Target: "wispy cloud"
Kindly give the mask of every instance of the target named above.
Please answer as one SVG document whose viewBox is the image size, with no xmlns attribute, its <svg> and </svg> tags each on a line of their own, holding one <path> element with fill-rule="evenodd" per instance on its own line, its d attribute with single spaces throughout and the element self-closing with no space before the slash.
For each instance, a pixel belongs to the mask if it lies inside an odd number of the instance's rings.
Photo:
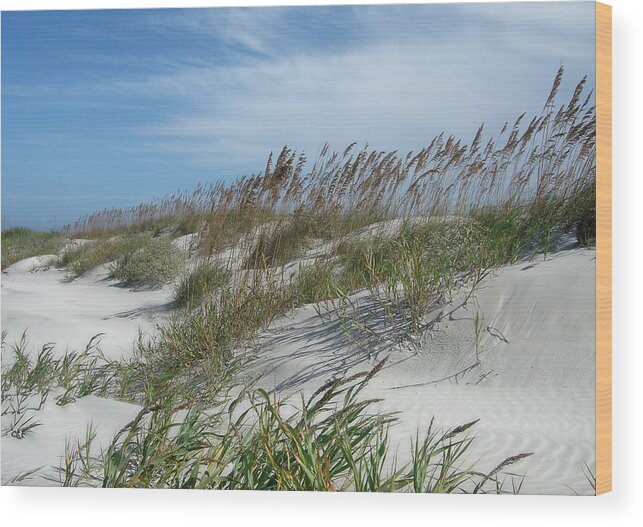
<svg viewBox="0 0 643 527">
<path fill-rule="evenodd" d="M 23 14 L 16 27 L 3 17 L 3 121 L 5 154 L 3 174 L 17 188 L 27 172 L 42 174 L 55 165 L 59 177 L 75 178 L 80 167 L 85 170 L 88 192 L 103 186 L 108 169 L 114 185 L 124 184 L 136 173 L 139 193 L 158 195 L 209 176 L 234 176 L 260 170 L 268 152 L 287 144 L 313 155 L 325 140 L 340 147 L 353 141 L 367 142 L 378 148 L 407 150 L 425 145 L 432 135 L 444 130 L 467 139 L 483 120 L 491 130 L 523 111 L 538 112 L 560 63 L 567 67 L 566 91 L 585 73 L 593 83 L 593 2 L 475 5 L 476 4 L 358 7 L 171 10 L 60 13 L 49 16 Z"/>
<path fill-rule="evenodd" d="M 155 124 L 139 128 L 147 136 L 163 138 L 161 144 L 191 153 L 194 162 L 207 164 L 223 157 L 258 162 L 257 155 L 264 156 L 267 148 L 277 148 L 284 143 L 313 150 L 322 140 L 342 144 L 355 140 L 372 143 L 382 148 L 413 148 L 424 144 L 430 136 L 443 130 L 467 137 L 484 120 L 498 126 L 521 111 L 536 111 L 542 103 L 559 63 L 565 62 L 571 71 L 566 82 L 575 82 L 591 64 L 591 44 L 586 37 L 591 18 L 570 16 L 570 7 L 562 5 L 553 13 L 529 6 L 522 18 L 497 10 L 492 16 L 487 9 L 481 19 L 461 5 L 457 9 L 482 23 L 467 22 L 450 33 L 431 22 L 432 31 L 422 31 L 422 26 L 405 15 L 391 22 L 390 14 L 369 10 L 359 23 L 371 33 L 352 48 L 333 52 L 292 49 L 290 53 L 280 55 L 264 32 L 255 32 L 255 46 L 266 53 L 260 57 L 250 57 L 238 64 L 181 68 L 167 75 L 153 76 L 140 83 L 126 83 L 116 89 L 134 90 L 153 95 L 191 99 L 192 111 L 180 111 Z M 244 11 L 244 28 L 264 25 Z"/>
</svg>

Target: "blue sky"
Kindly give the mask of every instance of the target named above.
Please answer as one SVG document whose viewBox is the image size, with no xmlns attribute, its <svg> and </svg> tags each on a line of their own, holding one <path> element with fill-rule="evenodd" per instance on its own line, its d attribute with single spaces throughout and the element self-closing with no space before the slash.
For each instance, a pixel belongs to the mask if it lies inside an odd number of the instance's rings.
<svg viewBox="0 0 643 527">
<path fill-rule="evenodd" d="M 566 96 L 584 74 L 594 86 L 594 2 L 395 5 L 388 6 L 12 12 L 2 12 L 2 227 L 21 225 L 42 229 L 61 226 L 99 208 L 134 204 L 206 182 L 260 172 L 270 151 L 287 144 L 314 157 L 325 140 L 340 149 L 355 141 L 383 149 L 411 150 L 423 146 L 442 129 L 469 141 L 482 121 L 491 132 L 524 111 L 533 114 L 540 110 L 560 63 L 567 69 L 562 96 Z"/>
</svg>

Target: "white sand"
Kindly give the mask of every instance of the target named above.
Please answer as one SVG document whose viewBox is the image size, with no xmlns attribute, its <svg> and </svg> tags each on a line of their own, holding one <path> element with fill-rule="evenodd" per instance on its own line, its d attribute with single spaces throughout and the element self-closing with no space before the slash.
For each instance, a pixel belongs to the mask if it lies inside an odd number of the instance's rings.
<svg viewBox="0 0 643 527">
<path fill-rule="evenodd" d="M 389 354 L 388 366 L 370 383 L 365 396 L 385 398 L 382 409 L 402 412 L 392 431 L 392 440 L 400 443 L 400 462 L 418 426 L 425 427 L 433 415 L 441 426 L 449 427 L 480 418 L 475 430 L 478 437 L 470 462 L 482 457 L 478 468 L 488 470 L 509 455 L 530 451 L 536 454 L 515 466 L 515 472 L 527 475 L 522 492 L 539 493 L 593 493 L 583 474 L 583 464 L 594 465 L 595 251 L 577 249 L 559 252 L 547 261 L 537 260 L 506 267 L 484 281 L 477 295 L 478 307 L 483 318 L 479 365 L 457 376 L 475 363 L 474 304 L 458 308 L 427 335 L 415 350 L 390 342 L 385 324 L 370 320 L 383 336 L 378 342 L 372 339 L 361 346 L 350 343 L 333 315 L 322 324 L 313 306 L 305 306 L 276 321 L 260 338 L 261 352 L 251 373 L 268 371 L 260 384 L 288 396 L 301 390 L 310 393 L 330 377 L 369 369 L 378 360 Z M 54 340 L 58 350 L 82 348 L 93 335 L 103 332 L 102 349 L 111 357 L 126 356 L 139 330 L 149 332 L 167 316 L 171 290 L 133 291 L 106 280 L 104 271 L 69 283 L 62 271 L 46 268 L 47 258 L 17 263 L 2 274 L 2 329 L 8 332 L 7 342 L 16 341 L 27 327 L 33 347 Z M 89 396 L 62 408 L 49 403 L 38 418 L 43 424 L 24 440 L 2 437 L 2 479 L 6 482 L 22 471 L 42 465 L 48 467 L 26 484 L 43 484 L 52 477 L 65 447 L 65 438 L 82 437 L 90 421 L 99 427 L 99 441 L 105 442 L 136 413 L 137 407 Z M 369 296 L 361 292 L 355 297 L 367 309 Z"/>
<path fill-rule="evenodd" d="M 140 410 L 136 405 L 90 396 L 84 397 L 62 407 L 53 403 L 54 393 L 52 393 L 45 407 L 37 413 L 38 428 L 21 439 L 14 438 L 8 435 L 1 438 L 2 470 L 2 484 L 12 484 L 42 486 L 60 486 L 61 473 L 58 467 L 64 467 L 65 448 L 68 443 L 72 446 L 84 441 L 89 426 L 96 435 L 92 445 L 92 456 L 98 456 L 102 450 L 108 447 L 115 433 L 135 417 Z M 23 481 L 12 482 L 11 479 L 34 469 L 39 469 Z"/>
<path fill-rule="evenodd" d="M 26 330 L 28 341 L 28 352 L 34 356 L 45 343 L 55 342 L 54 354 L 60 357 L 68 350 L 82 350 L 94 335 L 101 333 L 100 348 L 110 360 L 130 356 L 133 343 L 140 333 L 147 335 L 154 333 L 157 325 L 164 323 L 170 313 L 171 284 L 159 290 L 141 290 L 123 287 L 116 281 L 108 278 L 110 266 L 104 265 L 71 282 L 66 271 L 53 267 L 57 255 L 45 255 L 22 260 L 3 270 L 1 278 L 2 306 L 1 327 L 7 333 L 6 344 L 10 346 L 17 342 Z M 13 483 L 42 486 L 59 484 L 59 467 L 64 455 L 66 442 L 84 438 L 88 426 L 92 425 L 96 431 L 95 452 L 108 444 L 115 432 L 132 419 L 140 409 L 135 405 L 89 396 L 62 407 L 55 405 L 55 390 L 52 390 L 43 409 L 37 412 L 26 412 L 40 425 L 21 440 L 8 435 L 0 438 L 2 481 L 5 485 L 22 473 L 41 467 L 37 472 L 24 481 Z M 195 244 L 195 235 L 188 235 L 172 241 L 175 245 L 189 253 Z M 67 247 L 91 243 L 87 240 L 73 240 Z M 9 417 L 3 416 L 3 430 Z"/>
<path fill-rule="evenodd" d="M 164 321 L 168 313 L 172 294 L 171 285 L 159 290 L 139 290 L 122 287 L 118 282 L 107 278 L 108 272 L 104 266 L 81 278 L 70 281 L 66 271 L 46 266 L 47 262 L 53 259 L 54 255 L 27 259 L 11 266 L 3 271 L 1 284 L 2 300 L 2 329 L 7 332 L 6 342 L 10 344 L 18 341 L 25 329 L 33 350 L 49 342 L 55 342 L 57 353 L 62 354 L 66 349 L 75 350 L 84 349 L 91 337 L 104 332 L 100 346 L 107 357 L 115 359 L 128 355 L 139 330 L 145 333 L 153 332 L 157 323 Z"/>
<path fill-rule="evenodd" d="M 523 262 L 500 270 L 485 281 L 477 296 L 479 309 L 484 317 L 480 364 L 463 375 L 455 375 L 475 364 L 474 305 L 458 309 L 422 342 L 420 351 L 400 348 L 390 353 L 391 344 L 371 342 L 363 349 L 349 343 L 339 328 L 337 320 L 322 323 L 312 306 L 305 306 L 277 322 L 263 335 L 262 346 L 268 351 L 258 359 L 257 371 L 269 370 L 261 384 L 284 394 L 302 391 L 310 393 L 329 377 L 367 369 L 390 352 L 388 365 L 370 384 L 364 396 L 384 398 L 381 409 L 402 412 L 399 423 L 393 428 L 392 439 L 401 445 L 400 454 L 406 449 L 418 426 L 425 427 L 433 415 L 439 425 L 451 427 L 479 418 L 475 455 L 483 458 L 480 468 L 490 469 L 507 456 L 524 452 L 534 452 L 533 456 L 515 466 L 515 471 L 526 476 L 523 493 L 593 493 L 583 474 L 583 465 L 594 466 L 594 431 L 595 291 L 594 287 L 595 251 L 578 249 L 559 253 L 547 261 Z"/>
<path fill-rule="evenodd" d="M 198 247 L 199 239 L 199 235 L 196 233 L 191 233 L 179 237 L 172 240 L 172 244 L 176 247 L 184 251 L 189 255 L 193 254 Z"/>
<path fill-rule="evenodd" d="M 114 359 L 129 356 L 133 343 L 139 332 L 150 334 L 168 315 L 171 296 L 171 287 L 155 291 L 139 291 L 122 287 L 116 281 L 106 279 L 108 272 L 104 266 L 84 277 L 69 282 L 67 272 L 49 266 L 55 259 L 54 255 L 24 259 L 2 272 L 2 330 L 7 332 L 6 343 L 12 346 L 26 329 L 29 342 L 28 352 L 35 354 L 45 343 L 56 342 L 55 354 L 60 357 L 67 350 L 82 350 L 93 336 L 102 333 L 100 347 L 107 357 Z M 56 469 L 60 464 L 67 440 L 83 439 L 90 424 L 94 427 L 97 435 L 94 444 L 97 448 L 108 444 L 115 432 L 132 419 L 140 409 L 134 405 L 88 396 L 62 407 L 56 406 L 52 392 L 43 409 L 36 414 L 36 421 L 41 424 L 22 440 L 7 436 L 1 437 L 2 482 L 6 484 L 19 474 L 38 467 L 43 468 L 21 484 L 34 485 L 57 485 L 59 475 Z"/>
</svg>

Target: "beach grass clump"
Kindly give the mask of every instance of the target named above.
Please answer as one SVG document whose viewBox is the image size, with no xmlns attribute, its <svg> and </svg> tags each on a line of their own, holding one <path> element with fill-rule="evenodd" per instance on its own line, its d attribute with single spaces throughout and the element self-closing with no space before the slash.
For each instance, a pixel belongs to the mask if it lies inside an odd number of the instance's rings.
<svg viewBox="0 0 643 527">
<path fill-rule="evenodd" d="M 277 216 L 275 212 L 243 203 L 236 203 L 214 208 L 205 218 L 204 225 L 201 231 L 200 246 L 202 253 L 206 256 L 210 256 L 231 246 L 237 246 L 246 239 L 252 240 L 256 234 L 262 232 Z"/>
<path fill-rule="evenodd" d="M 166 237 L 146 239 L 141 247 L 135 250 L 127 252 L 119 257 L 116 261 L 111 272 L 111 276 L 129 285 L 158 288 L 175 279 L 183 268 L 185 261 L 185 257 L 182 251 L 178 248 Z"/>
<path fill-rule="evenodd" d="M 178 216 L 175 221 L 171 223 L 172 231 L 173 236 L 177 237 L 200 232 L 202 230 L 204 223 L 204 216 L 200 214 L 188 214 L 186 215 Z"/>
<path fill-rule="evenodd" d="M 50 343 L 43 345 L 34 358 L 27 352 L 28 342 L 25 334 L 12 346 L 6 345 L 4 332 L 2 338 L 2 433 L 21 440 L 28 435 L 40 424 L 38 416 L 48 400 L 53 399 L 58 406 L 64 406 L 84 396 L 93 395 L 105 396 L 109 393 L 113 375 L 103 358 L 98 348 L 99 336 L 93 337 L 83 351 L 68 351 L 58 358 L 54 353 L 54 345 Z"/>
<path fill-rule="evenodd" d="M 160 335 L 163 349 L 171 350 L 174 355 L 173 363 L 188 365 L 205 358 L 215 357 L 223 366 L 235 353 L 237 346 L 244 346 L 259 330 L 266 326 L 277 316 L 288 310 L 292 305 L 292 299 L 287 290 L 272 288 L 254 288 L 244 285 L 234 287 L 226 283 L 213 300 L 205 302 L 201 308 L 182 318 L 176 319 L 161 331 Z"/>
<path fill-rule="evenodd" d="M 548 254 L 557 244 L 566 233 L 573 233 L 580 247 L 589 247 L 595 245 L 596 229 L 596 204 L 595 181 L 591 181 L 586 184 L 575 186 L 564 196 L 550 196 L 522 204 L 505 203 L 499 206 L 487 207 L 472 212 L 471 217 L 485 234 L 481 240 L 482 248 L 480 259 L 485 261 L 485 266 L 494 267 L 514 263 L 520 258 L 531 257 L 538 253 Z"/>
<path fill-rule="evenodd" d="M 567 200 L 565 214 L 568 226 L 572 225 L 575 229 L 576 239 L 581 247 L 586 247 L 595 246 L 596 242 L 596 188 L 595 181 L 576 190 Z"/>
<path fill-rule="evenodd" d="M 175 288 L 173 300 L 173 307 L 178 308 L 186 307 L 189 308 L 196 307 L 202 304 L 205 299 L 210 298 L 216 293 L 218 289 L 227 284 L 230 279 L 231 275 L 230 271 L 219 266 L 206 263 L 199 265 L 188 274 L 184 275 Z"/>
<path fill-rule="evenodd" d="M 76 238 L 95 239 L 146 235 L 155 237 L 163 234 L 175 237 L 199 232 L 203 228 L 207 215 L 201 211 L 197 211 L 193 206 L 175 195 L 171 207 L 167 198 L 160 203 L 150 204 L 141 204 L 126 210 L 120 209 L 107 209 L 96 212 L 80 219 L 75 223 L 64 228 L 65 233 Z"/>
<path fill-rule="evenodd" d="M 436 218 L 419 222 L 403 222 L 395 235 L 343 241 L 336 246 L 335 252 L 343 266 L 335 289 L 348 305 L 352 304 L 347 294 L 366 287 L 396 328 L 406 328 L 403 332 L 420 333 L 424 327 L 423 318 L 430 307 L 450 300 L 453 291 L 467 285 L 473 288 L 487 273 L 487 263 L 484 257 L 484 235 L 479 223 L 466 218 Z"/>
<path fill-rule="evenodd" d="M 200 393 L 210 393 L 212 386 L 247 359 L 247 351 L 258 332 L 267 326 L 277 316 L 286 312 L 293 307 L 293 297 L 288 289 L 247 282 L 233 285 L 229 282 L 221 286 L 216 295 L 205 299 L 202 304 L 191 309 L 178 311 L 166 325 L 159 327 L 157 333 L 149 338 L 139 338 L 135 344 L 133 357 L 126 364 L 119 364 L 121 384 L 118 396 L 138 402 L 150 401 L 168 391 L 189 399 Z"/>
<path fill-rule="evenodd" d="M 332 262 L 318 262 L 314 264 L 300 269 L 290 284 L 290 294 L 293 296 L 293 305 L 315 304 L 338 297 L 337 288 L 342 286 L 338 282 L 337 272 Z"/>
<path fill-rule="evenodd" d="M 525 256 L 528 244 L 534 237 L 525 221 L 525 212 L 522 208 L 511 206 L 505 206 L 486 209 L 476 212 L 473 216 L 474 220 L 479 224 L 481 229 L 486 233 L 484 241 L 484 256 L 488 264 L 497 266 L 515 262 L 518 258 Z"/>
<path fill-rule="evenodd" d="M 43 232 L 21 227 L 16 227 L 7 230 L 3 230 L 1 234 L 1 267 L 3 269 L 19 261 L 30 257 L 48 254 L 57 254 L 64 246 L 67 240 L 63 233 L 56 231 Z"/>
<path fill-rule="evenodd" d="M 382 361 L 372 370 L 327 383 L 300 404 L 271 396 L 262 390 L 251 390 L 231 399 L 224 392 L 218 404 L 207 409 L 197 401 L 177 403 L 167 396 L 145 407 L 135 418 L 116 434 L 108 448 L 98 457 L 93 459 L 85 443 L 68 446 L 62 477 L 65 486 L 99 485 L 106 487 L 176 488 L 329 491 L 416 492 L 485 492 L 502 493 L 506 468 L 531 454 L 525 453 L 506 458 L 488 473 L 478 472 L 464 462 L 474 438 L 467 436 L 475 421 L 447 431 L 439 431 L 432 424 L 411 443 L 410 461 L 398 468 L 389 438 L 389 431 L 395 420 L 394 415 L 377 413 L 373 408 L 377 401 L 362 399 L 360 394 L 372 378 L 384 366 Z"/>
<path fill-rule="evenodd" d="M 322 210 L 318 211 L 297 210 L 287 218 L 287 223 L 285 227 L 287 231 L 284 237 L 288 239 L 314 239 L 328 241 L 341 239 L 346 236 L 357 232 L 363 228 L 386 219 L 375 211 L 369 214 L 356 214 L 349 210 L 345 211 L 340 209 L 332 211 L 326 211 Z"/>
<path fill-rule="evenodd" d="M 67 351 L 57 358 L 54 353 L 54 345 L 50 343 L 43 345 L 34 358 L 27 352 L 28 342 L 25 332 L 18 342 L 10 346 L 5 343 L 5 337 L 3 333 L 2 350 L 3 357 L 2 382 L 2 395 L 3 399 L 13 392 L 25 394 L 43 393 L 54 387 L 72 391 L 76 396 L 80 397 L 93 393 L 105 394 L 107 383 L 103 372 L 99 366 L 103 364 L 99 347 L 100 335 L 94 336 L 82 351 Z"/>
<path fill-rule="evenodd" d="M 327 240 L 340 235 L 346 224 L 339 218 L 317 217 L 301 212 L 297 212 L 291 215 L 282 215 L 271 228 L 264 228 L 257 232 L 256 240 L 250 248 L 245 264 L 245 269 L 264 269 L 268 267 L 275 267 L 283 265 L 302 256 L 313 240 Z"/>
<path fill-rule="evenodd" d="M 432 305 L 436 306 L 450 301 L 454 291 L 466 287 L 470 288 L 466 298 L 472 295 L 478 284 L 488 273 L 489 266 L 484 257 L 484 231 L 478 223 L 466 218 L 444 218 L 428 222 L 420 226 L 404 226 L 395 243 L 397 256 L 386 270 L 385 289 L 389 301 L 400 307 L 409 314 L 412 332 L 418 333 L 423 329 L 423 317 Z"/>
<path fill-rule="evenodd" d="M 338 280 L 343 290 L 350 292 L 365 288 L 376 287 L 383 278 L 384 269 L 390 266 L 391 261 L 396 257 L 394 241 L 389 238 L 375 236 L 371 238 L 358 240 L 350 239 L 340 241 L 333 250 L 333 254 L 338 257 L 341 265 L 341 272 Z"/>
<path fill-rule="evenodd" d="M 118 236 L 107 238 L 100 238 L 65 250 L 59 259 L 59 265 L 69 270 L 74 277 L 80 277 L 93 270 L 101 265 L 113 262 L 123 257 L 140 249 L 149 243 L 150 237 L 146 235 L 132 234 L 134 235 Z"/>
<path fill-rule="evenodd" d="M 245 261 L 244 267 L 247 269 L 261 269 L 280 266 L 301 256 L 305 248 L 307 239 L 307 230 L 298 224 L 287 221 L 282 223 L 273 229 L 265 230 L 259 234 L 258 238 L 251 250 Z"/>
<path fill-rule="evenodd" d="M 309 213 L 305 211 L 296 211 L 292 214 L 282 216 L 275 227 L 271 229 L 265 229 L 258 233 L 258 239 L 251 248 L 244 266 L 249 269 L 260 269 L 280 266 L 297 259 L 303 255 L 313 242 L 340 240 L 344 237 L 380 219 L 381 215 L 373 216 L 356 215 L 339 211 L 332 213 Z"/>
</svg>

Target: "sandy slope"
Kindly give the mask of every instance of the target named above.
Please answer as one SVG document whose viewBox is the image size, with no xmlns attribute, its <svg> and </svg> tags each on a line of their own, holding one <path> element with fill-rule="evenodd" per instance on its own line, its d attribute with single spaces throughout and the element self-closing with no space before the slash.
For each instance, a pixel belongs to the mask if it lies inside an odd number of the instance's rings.
<svg viewBox="0 0 643 527">
<path fill-rule="evenodd" d="M 385 398 L 382 409 L 402 412 L 392 435 L 405 449 L 418 426 L 425 427 L 433 415 L 442 426 L 456 426 L 478 418 L 476 456 L 484 456 L 480 466 L 488 470 L 509 455 L 534 451 L 533 456 L 515 467 L 517 472 L 527 474 L 522 491 L 533 493 L 592 493 L 583 473 L 583 465 L 594 465 L 595 251 L 578 249 L 558 253 L 548 261 L 523 262 L 500 270 L 485 281 L 477 296 L 477 304 L 458 308 L 427 335 L 415 350 L 386 342 L 387 331 L 383 322 L 378 329 L 384 337 L 381 342 L 374 339 L 362 345 L 351 344 L 341 331 L 336 316 L 322 323 L 313 306 L 306 306 L 274 324 L 263 336 L 261 344 L 265 351 L 258 360 L 257 371 L 268 370 L 262 382 L 263 387 L 285 393 L 310 392 L 329 377 L 367 369 L 390 352 L 388 365 L 370 384 L 366 396 Z M 480 365 L 469 368 L 476 363 L 473 317 L 476 308 L 482 313 L 484 327 L 479 347 Z M 368 298 L 362 295 L 361 304 L 369 307 Z"/>
<path fill-rule="evenodd" d="M 2 484 L 18 484 L 38 486 L 61 486 L 61 473 L 58 467 L 63 467 L 66 444 L 75 445 L 79 442 L 83 443 L 89 427 L 96 436 L 92 444 L 92 455 L 96 456 L 109 445 L 115 433 L 135 417 L 140 410 L 138 406 L 93 396 L 87 396 L 62 407 L 50 402 L 36 415 L 40 426 L 21 440 L 10 436 L 3 436 L 1 440 L 2 454 Z M 23 481 L 11 482 L 12 479 L 34 469 L 39 469 Z M 49 397 L 53 400 L 53 394 Z"/>
<path fill-rule="evenodd" d="M 145 333 L 152 332 L 158 322 L 162 322 L 168 313 L 172 290 L 168 287 L 155 291 L 124 288 L 117 282 L 107 278 L 108 271 L 103 267 L 70 282 L 66 271 L 46 266 L 53 257 L 34 257 L 17 263 L 4 270 L 2 274 L 2 329 L 7 332 L 7 342 L 12 343 L 18 340 L 26 329 L 31 346 L 35 349 L 48 342 L 56 342 L 58 353 L 64 353 L 65 349 L 83 349 L 94 335 L 105 333 L 101 339 L 101 348 L 109 358 L 118 358 L 129 352 L 132 343 L 140 330 Z"/>
<path fill-rule="evenodd" d="M 441 426 L 454 426 L 480 418 L 476 431 L 478 439 L 470 462 L 480 458 L 479 468 L 489 469 L 509 455 L 525 452 L 536 453 L 515 467 L 516 472 L 527 474 L 522 492 L 557 493 L 592 493 L 583 475 L 583 464 L 594 465 L 594 295 L 595 251 L 577 249 L 559 252 L 546 261 L 539 259 L 503 268 L 484 281 L 477 295 L 477 302 L 458 307 L 462 297 L 454 298 L 452 314 L 446 316 L 413 347 L 400 343 L 366 292 L 354 295 L 363 316 L 376 331 L 376 337 L 350 342 L 335 312 L 326 313 L 323 323 L 314 306 L 304 306 L 274 322 L 259 338 L 260 351 L 250 374 L 265 373 L 261 385 L 287 395 L 302 391 L 310 393 L 330 377 L 367 369 L 388 354 L 387 367 L 370 383 L 366 395 L 385 399 L 381 409 L 402 412 L 391 437 L 400 444 L 400 461 L 418 426 L 425 427 L 433 415 Z M 68 283 L 62 270 L 46 269 L 46 258 L 12 265 L 2 277 L 2 329 L 8 331 L 8 342 L 17 339 L 27 326 L 32 344 L 56 341 L 59 349 L 82 347 L 95 333 L 104 332 L 102 349 L 113 358 L 126 354 L 139 329 L 150 332 L 166 315 L 171 291 L 133 291 L 117 286 L 100 273 Z M 67 438 L 82 437 L 90 421 L 99 428 L 99 440 L 105 442 L 136 413 L 137 407 L 89 396 L 63 408 L 48 404 L 39 417 L 42 424 L 29 439 L 2 438 L 2 479 L 7 481 L 22 471 L 42 465 L 47 467 L 26 484 L 50 484 Z M 482 317 L 477 366 L 473 318 L 477 309 Z"/>
<path fill-rule="evenodd" d="M 128 355 L 139 331 L 149 334 L 168 314 L 171 288 L 154 291 L 138 291 L 121 287 L 117 282 L 107 279 L 107 269 L 100 268 L 84 277 L 70 282 L 66 272 L 49 266 L 54 255 L 26 259 L 9 267 L 2 272 L 2 330 L 7 332 L 6 342 L 10 345 L 17 341 L 26 329 L 29 341 L 28 351 L 33 354 L 46 342 L 56 342 L 56 355 L 63 355 L 66 349 L 75 350 L 83 349 L 95 334 L 104 333 L 99 346 L 107 356 L 114 359 Z M 57 485 L 59 475 L 57 469 L 64 453 L 66 441 L 84 438 L 88 425 L 92 425 L 97 433 L 95 447 L 107 445 L 115 432 L 127 423 L 139 410 L 137 406 L 90 396 L 63 407 L 56 406 L 52 393 L 43 410 L 37 413 L 37 420 L 40 424 L 33 433 L 20 440 L 9 436 L 1 437 L 2 481 L 6 483 L 22 472 L 41 467 L 39 471 L 23 483 L 34 485 Z"/>
</svg>

